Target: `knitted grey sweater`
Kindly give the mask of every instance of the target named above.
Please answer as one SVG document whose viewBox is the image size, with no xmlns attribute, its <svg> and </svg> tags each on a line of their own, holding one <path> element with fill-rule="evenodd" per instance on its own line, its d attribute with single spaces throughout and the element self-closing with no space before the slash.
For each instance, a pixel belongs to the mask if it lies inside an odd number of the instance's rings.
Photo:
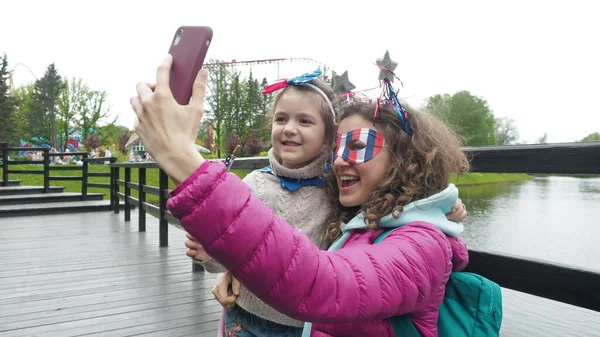
<svg viewBox="0 0 600 337">
<path fill-rule="evenodd" d="M 276 215 L 282 218 L 306 235 L 321 249 L 326 249 L 327 245 L 322 239 L 326 226 L 325 222 L 331 210 L 330 203 L 323 188 L 315 186 L 304 186 L 294 191 L 290 191 L 281 187 L 279 178 L 271 174 L 258 171 L 253 171 L 244 178 L 244 182 L 249 185 L 254 194 L 273 210 Z M 250 313 L 270 321 L 286 325 L 299 327 L 303 326 L 303 322 L 288 317 L 278 312 L 264 303 L 242 285 L 236 304 Z M 321 157 L 304 167 L 297 169 L 292 169 L 282 166 L 271 149 L 269 153 L 269 159 L 272 170 L 276 175 L 289 178 L 302 179 L 314 178 L 322 173 L 329 154 L 325 153 Z M 215 273 L 227 271 L 219 263 L 212 259 L 201 263 L 208 272 Z"/>
</svg>

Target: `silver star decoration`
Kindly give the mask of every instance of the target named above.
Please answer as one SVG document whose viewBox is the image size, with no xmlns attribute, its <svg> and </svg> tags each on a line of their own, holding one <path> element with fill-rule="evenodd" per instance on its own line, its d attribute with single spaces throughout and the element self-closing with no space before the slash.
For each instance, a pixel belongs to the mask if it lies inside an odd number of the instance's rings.
<svg viewBox="0 0 600 337">
<path fill-rule="evenodd" d="M 392 83 L 394 80 L 395 75 L 393 73 L 398 64 L 398 63 L 392 60 L 389 55 L 389 51 L 386 51 L 386 52 L 383 59 L 378 59 L 376 62 L 377 65 L 381 67 L 387 68 L 387 70 L 380 68 L 379 79 L 379 80 L 383 80 L 384 78 L 388 78 Z"/>
<path fill-rule="evenodd" d="M 340 94 L 349 92 L 357 87 L 349 81 L 348 76 L 348 71 L 345 71 L 341 76 L 335 75 L 334 76 L 334 92 Z"/>
</svg>

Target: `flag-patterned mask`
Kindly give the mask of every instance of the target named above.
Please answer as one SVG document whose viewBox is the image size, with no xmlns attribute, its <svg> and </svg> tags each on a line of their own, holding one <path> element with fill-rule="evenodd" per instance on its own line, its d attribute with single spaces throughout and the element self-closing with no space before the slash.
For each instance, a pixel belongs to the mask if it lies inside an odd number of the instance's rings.
<svg viewBox="0 0 600 337">
<path fill-rule="evenodd" d="M 335 139 L 336 147 L 333 160 L 340 156 L 344 158 L 345 160 L 354 164 L 359 164 L 364 163 L 372 159 L 380 152 L 383 147 L 384 139 L 383 135 L 372 129 L 364 128 L 360 128 L 348 132 L 344 134 L 336 133 Z"/>
</svg>

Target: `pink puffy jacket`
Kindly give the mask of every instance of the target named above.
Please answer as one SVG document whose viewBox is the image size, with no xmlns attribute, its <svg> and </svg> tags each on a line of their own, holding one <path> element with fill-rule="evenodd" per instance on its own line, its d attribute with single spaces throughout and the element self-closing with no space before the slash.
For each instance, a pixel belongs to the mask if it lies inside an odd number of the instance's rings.
<svg viewBox="0 0 600 337">
<path fill-rule="evenodd" d="M 313 322 L 311 336 L 321 337 L 330 336 L 395 336 L 387 318 L 407 313 L 423 337 L 437 336 L 437 321 L 439 306 L 444 296 L 445 286 L 451 271 L 465 268 L 468 258 L 467 248 L 461 240 L 448 237 L 436 227 L 426 222 L 413 222 L 394 231 L 381 243 L 371 245 L 382 231 L 355 230 L 340 250 L 329 252 L 320 250 L 304 235 L 273 214 L 272 210 L 262 203 L 238 177 L 226 171 L 225 166 L 219 161 L 211 163 L 207 161 L 191 176 L 172 191 L 167 206 L 185 229 L 201 243 L 209 254 L 235 275 L 245 286 L 262 300 L 282 313 L 300 320 Z"/>
</svg>

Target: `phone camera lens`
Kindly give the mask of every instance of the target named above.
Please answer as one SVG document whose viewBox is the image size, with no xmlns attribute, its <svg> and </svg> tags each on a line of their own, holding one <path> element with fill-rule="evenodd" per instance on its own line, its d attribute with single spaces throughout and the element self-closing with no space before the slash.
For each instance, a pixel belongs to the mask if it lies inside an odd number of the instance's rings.
<svg viewBox="0 0 600 337">
<path fill-rule="evenodd" d="M 181 36 L 182 34 L 182 29 L 179 29 L 177 32 L 177 36 Z"/>
</svg>

